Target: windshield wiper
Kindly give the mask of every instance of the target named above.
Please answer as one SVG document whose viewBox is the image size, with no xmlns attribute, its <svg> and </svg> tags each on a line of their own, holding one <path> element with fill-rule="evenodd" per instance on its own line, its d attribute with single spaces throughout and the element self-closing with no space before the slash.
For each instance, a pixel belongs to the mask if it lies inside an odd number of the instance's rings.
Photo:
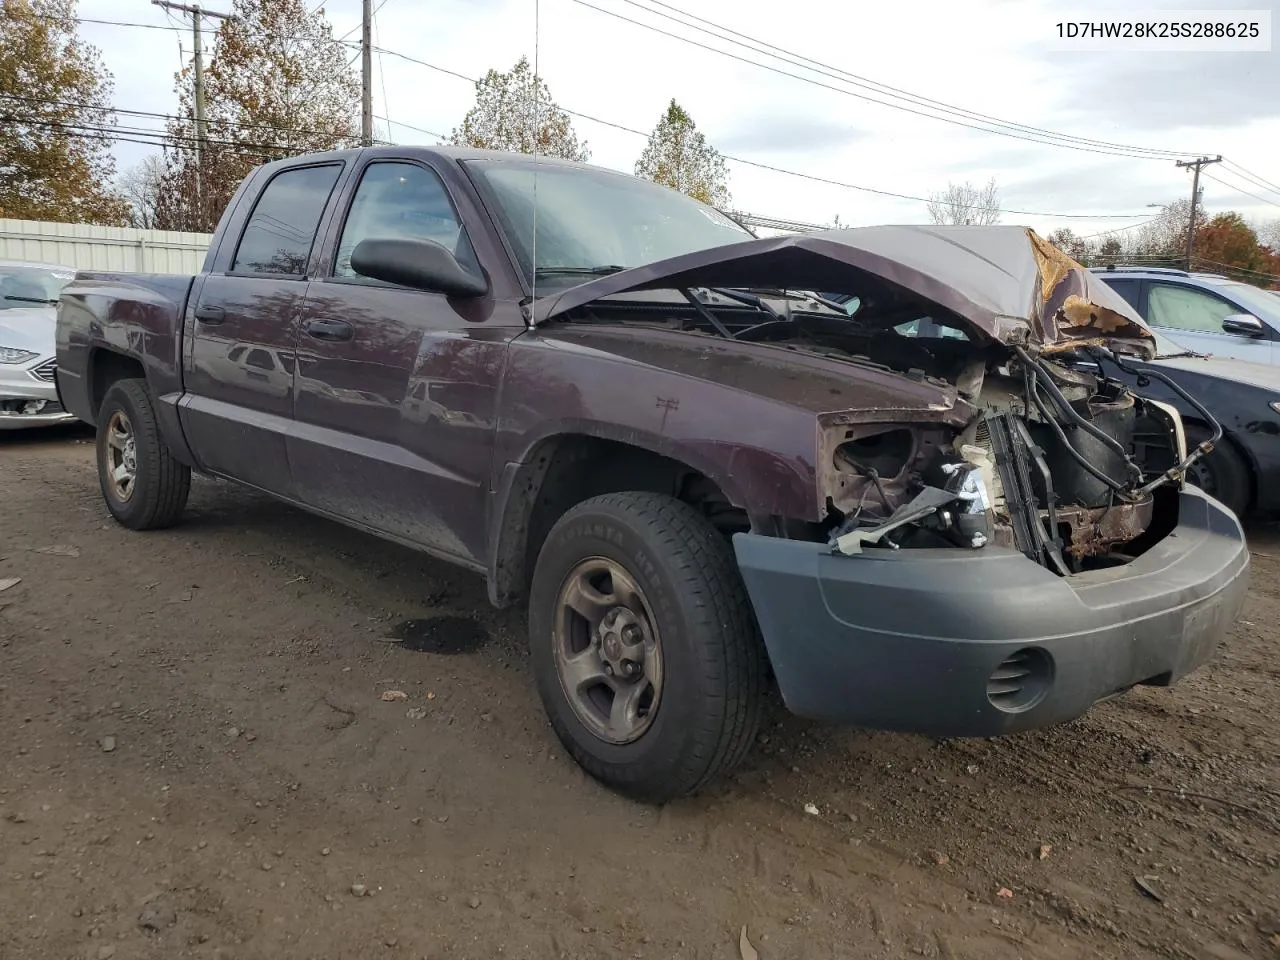
<svg viewBox="0 0 1280 960">
<path fill-rule="evenodd" d="M 1207 358 L 1209 355 L 1194 352 L 1190 350 L 1165 354 L 1161 354 L 1154 358 L 1157 361 L 1167 359 L 1172 359 L 1189 357 L 1202 358 Z"/>
<path fill-rule="evenodd" d="M 50 299 L 46 298 L 36 298 L 6 295 L 2 299 L 9 301 L 50 305 L 55 305 L 60 302 L 57 298 Z"/>
<path fill-rule="evenodd" d="M 555 275 L 605 276 L 628 269 L 619 265 L 601 265 L 599 266 L 541 266 L 536 268 L 534 276 Z"/>
</svg>

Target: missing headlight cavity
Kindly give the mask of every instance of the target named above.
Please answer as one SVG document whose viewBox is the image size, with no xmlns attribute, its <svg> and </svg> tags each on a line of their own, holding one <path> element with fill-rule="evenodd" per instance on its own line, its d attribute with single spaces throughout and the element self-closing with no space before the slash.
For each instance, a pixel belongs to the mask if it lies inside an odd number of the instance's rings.
<svg viewBox="0 0 1280 960">
<path fill-rule="evenodd" d="M 835 451 L 836 468 L 850 469 L 868 476 L 872 471 L 881 478 L 895 478 L 900 475 L 910 459 L 914 446 L 913 436 L 908 429 L 894 429 L 843 442 Z"/>
</svg>

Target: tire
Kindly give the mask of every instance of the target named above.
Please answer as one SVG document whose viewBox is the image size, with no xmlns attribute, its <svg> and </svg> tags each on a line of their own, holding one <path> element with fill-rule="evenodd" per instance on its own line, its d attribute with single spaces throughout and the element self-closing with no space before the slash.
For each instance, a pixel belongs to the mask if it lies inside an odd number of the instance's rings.
<svg viewBox="0 0 1280 960">
<path fill-rule="evenodd" d="M 766 667 L 762 643 L 731 546 L 694 508 L 672 498 L 643 491 L 597 496 L 570 509 L 551 529 L 538 557 L 530 593 L 529 621 L 531 654 L 539 692 L 553 729 L 575 761 L 592 777 L 630 798 L 659 803 L 694 793 L 741 762 L 754 741 L 764 707 Z M 594 636 L 586 619 L 568 609 L 563 591 L 596 575 L 597 565 L 608 569 L 596 598 L 615 599 L 632 594 L 630 605 L 613 606 L 601 622 L 607 627 L 625 621 L 619 636 L 644 639 L 622 648 L 615 633 L 613 651 L 643 649 L 640 683 L 650 687 L 636 699 L 636 716 L 623 743 L 615 735 L 625 723 L 600 730 L 600 716 L 612 713 L 601 699 L 603 687 L 590 687 L 590 695 L 571 696 L 561 674 L 572 670 L 561 663 Z M 614 684 L 613 700 L 636 689 L 621 675 L 638 661 L 625 659 L 608 679 Z M 598 662 L 610 651 L 608 633 L 591 642 Z M 661 680 L 652 685 L 651 671 Z"/>
<path fill-rule="evenodd" d="M 1229 439 L 1224 435 L 1211 452 L 1187 471 L 1187 481 L 1213 497 L 1242 519 L 1247 512 L 1252 500 L 1252 472 L 1248 464 Z M 1210 437 L 1211 433 L 1203 427 L 1189 425 L 1186 429 L 1188 449 L 1192 448 Z"/>
<path fill-rule="evenodd" d="M 97 417 L 97 465 L 101 491 L 109 511 L 117 522 L 133 530 L 157 529 L 173 525 L 181 515 L 188 497 L 191 477 L 190 469 L 172 456 L 160 434 L 151 397 L 144 379 L 126 379 L 115 382 L 108 390 Z M 125 483 L 117 470 L 123 463 L 126 474 L 129 463 L 133 466 L 132 479 Z M 126 457 L 132 442 L 132 458 Z"/>
</svg>

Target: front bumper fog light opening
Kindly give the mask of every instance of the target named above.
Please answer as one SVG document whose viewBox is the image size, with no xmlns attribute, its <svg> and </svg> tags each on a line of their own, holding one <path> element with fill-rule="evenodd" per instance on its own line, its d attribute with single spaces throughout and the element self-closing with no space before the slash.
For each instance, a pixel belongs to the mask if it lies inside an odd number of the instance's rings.
<svg viewBox="0 0 1280 960">
<path fill-rule="evenodd" d="M 987 696 L 990 703 L 999 710 L 1009 713 L 1020 713 L 1032 709 L 1044 699 L 1052 685 L 1054 678 L 1054 664 L 1051 655 L 1041 648 L 1029 647 L 1018 651 L 1003 660 L 991 674 L 987 682 Z"/>
</svg>

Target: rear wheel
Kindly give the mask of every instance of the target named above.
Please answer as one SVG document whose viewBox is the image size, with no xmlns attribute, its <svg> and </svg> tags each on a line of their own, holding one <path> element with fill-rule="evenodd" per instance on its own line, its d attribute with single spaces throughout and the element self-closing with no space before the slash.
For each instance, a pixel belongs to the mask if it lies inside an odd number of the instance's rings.
<svg viewBox="0 0 1280 960">
<path fill-rule="evenodd" d="M 1251 501 L 1251 488 L 1252 478 L 1249 466 L 1230 441 L 1224 436 L 1207 456 L 1200 459 L 1187 470 L 1186 480 L 1213 497 L 1241 518 L 1247 510 Z M 1210 432 L 1202 427 L 1188 426 L 1186 430 L 1188 447 L 1192 448 L 1210 437 Z"/>
<path fill-rule="evenodd" d="M 754 740 L 762 711 L 765 670 L 762 646 L 730 545 L 696 510 L 670 497 L 634 491 L 597 497 L 571 508 L 553 527 L 540 553 L 531 589 L 529 618 L 531 653 L 540 694 L 555 732 L 573 757 L 589 774 L 618 791 L 638 799 L 661 802 L 694 792 L 738 764 Z"/>
<path fill-rule="evenodd" d="M 109 512 L 122 525 L 137 530 L 161 528 L 175 524 L 185 506 L 190 488 L 190 469 L 172 457 L 160 434 L 153 403 L 145 382 L 139 379 L 119 380 L 108 389 L 97 418 L 97 464 L 101 490 Z"/>
</svg>

